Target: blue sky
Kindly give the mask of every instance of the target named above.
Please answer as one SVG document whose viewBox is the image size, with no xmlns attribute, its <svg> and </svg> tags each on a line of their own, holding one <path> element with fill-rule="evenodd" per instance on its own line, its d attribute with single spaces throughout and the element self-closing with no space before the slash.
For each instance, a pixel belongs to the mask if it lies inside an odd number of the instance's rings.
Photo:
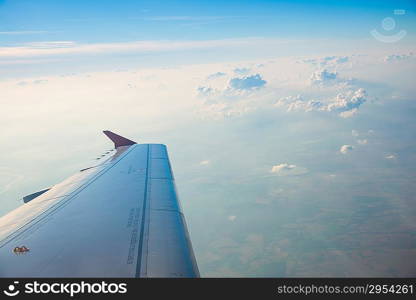
<svg viewBox="0 0 416 300">
<path fill-rule="evenodd" d="M 41 75 L 64 70 L 71 72 L 94 70 L 124 69 L 133 66 L 166 66 L 217 61 L 227 61 L 293 55 L 308 55 L 315 54 L 330 55 L 334 52 L 379 50 L 394 51 L 397 47 L 409 48 L 414 41 L 416 23 L 414 2 L 410 1 L 215 1 L 126 1 L 121 3 L 114 1 L 0 1 L 0 63 L 4 62 L 0 77 L 21 77 L 29 73 Z M 390 37 L 405 29 L 407 34 L 400 44 L 381 44 L 370 35 L 371 29 Z M 382 20 L 391 17 L 395 22 L 395 28 L 389 31 L 384 30 L 381 25 Z M 40 58 L 44 60 L 43 68 L 38 68 L 36 63 Z M 394 15 L 394 9 L 402 9 L 406 14 Z M 13 61 L 20 61 L 20 66 L 10 66 Z"/>
<path fill-rule="evenodd" d="M 37 1 L 0 1 L 0 144 L 0 216 L 20 205 L 23 196 L 53 185 L 82 169 L 96 163 L 95 158 L 113 145 L 100 132 L 108 129 L 139 142 L 165 143 L 168 147 L 178 189 L 202 276 L 416 276 L 415 255 L 416 209 L 414 204 L 416 168 L 415 146 L 416 78 L 415 1 Z M 406 14 L 394 14 L 394 10 L 401 10 Z"/>
<path fill-rule="evenodd" d="M 7 1 L 0 1 L 0 31 L 11 34 L 0 34 L 0 42 L 5 43 L 13 43 L 50 40 L 72 40 L 84 43 L 142 40 L 191 40 L 237 38 L 244 37 L 317 38 L 351 38 L 366 37 L 369 30 L 377 26 L 382 18 L 392 15 L 394 9 L 405 9 L 407 14 L 398 18 L 398 25 L 406 27 L 410 31 L 414 30 L 415 21 L 414 14 L 415 5 L 413 1 L 205 1 L 77 1 Z M 12 34 L 13 30 L 22 34 Z"/>
</svg>

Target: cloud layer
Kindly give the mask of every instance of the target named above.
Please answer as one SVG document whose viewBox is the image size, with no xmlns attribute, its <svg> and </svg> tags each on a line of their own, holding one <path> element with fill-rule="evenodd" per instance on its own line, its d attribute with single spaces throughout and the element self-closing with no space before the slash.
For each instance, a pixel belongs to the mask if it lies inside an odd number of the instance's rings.
<svg viewBox="0 0 416 300">
<path fill-rule="evenodd" d="M 380 231 L 387 216 L 389 224 L 397 224 L 391 231 L 400 232 L 414 224 L 414 214 L 403 206 L 412 196 L 413 163 L 414 101 L 397 100 L 390 97 L 393 92 L 414 99 L 414 84 L 404 89 L 405 77 L 403 68 L 394 73 L 396 63 L 383 62 L 384 55 L 373 58 L 349 56 L 347 63 L 325 58 L 327 74 L 323 74 L 321 64 L 301 63 L 297 57 L 153 68 L 132 68 L 102 72 L 63 73 L 56 75 L 11 77 L 0 82 L 3 100 L 0 115 L 0 127 L 7 128 L 0 137 L 3 146 L 2 163 L 11 165 L 28 179 L 9 184 L 1 195 L 5 201 L 19 199 L 22 190 L 35 191 L 43 184 L 64 177 L 84 167 L 83 163 L 97 157 L 90 155 L 112 145 L 107 139 L 96 136 L 102 129 L 110 129 L 145 143 L 164 143 L 168 145 L 178 187 L 203 275 L 222 276 L 229 274 L 253 276 L 288 276 L 317 275 L 340 275 L 340 261 L 343 270 L 350 267 L 356 257 L 363 257 L 359 251 L 351 253 L 351 244 L 358 249 L 379 249 L 391 239 L 364 233 Z M 329 249 L 337 249 L 336 255 L 346 255 L 340 260 L 336 260 Z M 248 74 L 235 74 L 235 68 L 249 69 Z M 311 74 L 324 83 L 311 84 Z M 231 80 L 238 78 L 240 86 L 231 87 Z M 370 275 L 374 273 L 353 271 L 347 273 Z M 353 119 L 340 118 L 346 114 L 353 114 Z M 13 207 L 2 204 L 3 212 Z M 254 88 L 246 79 L 255 79 Z M 72 45 L 61 43 L 62 50 Z M 345 207 L 351 208 L 350 214 L 345 214 Z M 392 239 L 390 245 L 397 245 L 397 239 Z M 382 257 L 379 262 L 393 261 Z M 390 80 L 400 74 L 398 81 Z M 341 251 L 345 243 L 347 251 Z"/>
</svg>

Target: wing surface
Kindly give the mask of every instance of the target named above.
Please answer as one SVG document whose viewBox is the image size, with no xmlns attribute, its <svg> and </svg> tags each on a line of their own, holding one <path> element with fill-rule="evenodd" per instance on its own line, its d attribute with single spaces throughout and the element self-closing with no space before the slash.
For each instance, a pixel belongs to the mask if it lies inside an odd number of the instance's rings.
<svg viewBox="0 0 416 300">
<path fill-rule="evenodd" d="M 199 273 L 193 252 L 184 217 L 178 200 L 171 167 L 165 145 L 157 144 L 132 144 L 117 147 L 104 162 L 96 166 L 84 169 L 61 183 L 56 185 L 8 214 L 0 218 L 0 277 L 198 277 Z M 24 247 L 30 251 L 16 252 L 16 247 Z"/>
</svg>

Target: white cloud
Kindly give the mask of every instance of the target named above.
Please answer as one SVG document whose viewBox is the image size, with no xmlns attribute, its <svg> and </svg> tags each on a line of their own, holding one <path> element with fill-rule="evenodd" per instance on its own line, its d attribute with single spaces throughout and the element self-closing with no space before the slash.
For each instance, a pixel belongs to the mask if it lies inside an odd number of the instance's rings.
<svg viewBox="0 0 416 300">
<path fill-rule="evenodd" d="M 357 143 L 361 145 L 365 145 L 368 144 L 368 140 L 366 139 L 359 139 L 358 138 Z"/>
<path fill-rule="evenodd" d="M 260 74 L 233 78 L 227 81 L 225 75 L 205 83 L 197 88 L 197 97 L 203 100 L 202 103 L 198 98 L 198 102 L 202 104 L 199 110 L 200 114 L 209 118 L 220 119 L 239 116 L 255 110 L 264 105 L 262 96 L 265 94 L 261 89 L 266 83 Z"/>
<path fill-rule="evenodd" d="M 272 166 L 272 169 L 269 171 L 272 173 L 278 173 L 284 170 L 290 170 L 295 168 L 297 166 L 295 165 L 291 165 L 286 163 L 282 163 L 282 164 Z"/>
<path fill-rule="evenodd" d="M 194 187 L 184 191 L 185 195 L 197 195 L 199 187 L 205 187 L 219 178 L 225 182 L 241 180 L 240 186 L 252 185 L 261 192 L 253 198 L 247 194 L 251 186 L 240 189 L 240 198 L 255 207 L 255 203 L 273 203 L 273 206 L 289 205 L 296 208 L 296 201 L 312 195 L 317 195 L 328 188 L 327 195 L 331 196 L 339 184 L 347 186 L 358 177 L 341 170 L 340 158 L 349 160 L 358 154 L 359 147 L 349 132 L 353 128 L 361 131 L 360 139 L 368 138 L 371 143 L 375 139 L 364 135 L 371 126 L 377 130 L 377 145 L 383 133 L 379 123 L 372 123 L 374 117 L 354 122 L 339 119 L 335 113 L 324 110 L 338 93 L 337 89 L 318 88 L 314 89 L 306 86 L 310 70 L 302 77 L 303 67 L 293 70 L 279 67 L 280 61 L 275 64 L 266 63 L 259 73 L 267 80 L 267 88 L 257 89 L 249 93 L 240 93 L 234 98 L 223 92 L 227 87 L 229 76 L 218 77 L 218 82 L 205 82 L 207 75 L 220 70 L 232 76 L 233 64 L 185 66 L 175 69 L 133 69 L 129 72 L 93 73 L 90 79 L 81 74 L 75 76 L 52 78 L 46 77 L 48 84 L 28 85 L 23 88 L 16 86 L 17 81 L 0 83 L 4 102 L 0 113 L 2 128 L 6 128 L 0 144 L 5 145 L 4 153 L 27 150 L 26 144 L 47 144 L 48 140 L 54 140 L 56 146 L 63 145 L 60 135 L 69 137 L 67 144 L 81 136 L 78 126 L 71 128 L 68 124 L 87 124 L 85 136 L 92 135 L 101 127 L 119 128 L 114 131 L 132 138 L 137 137 L 145 142 L 162 142 L 171 145 L 172 155 L 176 153 L 178 178 L 195 180 Z M 259 111 L 244 118 L 219 122 L 200 122 L 194 112 L 204 106 L 229 116 L 251 111 L 257 107 L 269 109 L 265 112 Z M 297 99 L 307 110 L 318 111 L 305 115 L 281 112 L 272 106 L 273 100 L 301 93 Z M 228 212 L 222 216 L 222 221 L 232 227 L 246 220 L 238 211 L 228 210 L 225 203 L 221 210 Z M 336 152 L 342 143 L 336 144 L 331 153 L 326 153 L 333 143 L 345 135 L 347 140 L 340 140 L 358 147 L 348 157 Z M 204 99 L 191 98 L 200 85 L 207 86 L 206 93 L 214 95 L 218 89 L 221 93 L 218 99 L 210 99 L 212 106 L 207 106 Z M 234 157 L 217 168 L 216 172 L 195 177 L 193 169 L 207 170 L 229 155 Z M 372 151 L 359 156 L 354 162 L 362 172 L 372 172 L 367 163 L 360 164 Z M 284 188 L 285 192 L 273 197 L 266 194 L 270 187 Z M 397 166 L 396 161 L 384 157 L 387 153 L 376 154 L 388 166 Z M 308 166 L 315 172 L 301 177 L 295 176 L 303 171 L 301 166 Z M 327 172 L 339 172 L 339 178 L 324 180 Z M 375 110 L 384 114 L 374 119 L 391 120 L 386 110 Z M 197 146 L 184 150 L 182 145 L 196 140 Z M 208 146 L 212 155 L 198 157 L 198 153 L 204 153 Z M 97 137 L 97 146 L 92 149 L 98 149 L 106 142 Z M 134 83 L 139 89 L 126 89 L 126 83 Z M 51 171 L 48 179 L 64 175 Z M 317 144 L 303 144 L 310 139 L 318 139 Z M 248 137 L 255 137 L 257 145 L 246 141 Z M 54 151 L 38 151 L 45 157 Z M 30 152 L 16 155 L 38 157 Z M 230 145 L 222 153 L 217 149 L 223 149 L 228 140 Z M 30 83 L 39 78 L 21 78 Z M 211 160 L 211 164 L 198 164 L 207 159 Z M 182 159 L 193 155 L 195 161 Z M 90 145 L 85 138 L 81 146 Z M 382 172 L 384 177 L 396 173 Z M 26 134 L 29 123 L 32 134 Z M 63 159 L 59 154 L 54 163 Z M 389 149 L 390 143 L 379 149 Z M 17 142 L 16 146 L 10 144 L 10 140 Z M 87 153 L 78 147 L 78 153 Z M 251 155 L 257 160 L 245 159 Z M 166 89 L 159 88 L 160 84 L 166 85 Z M 132 121 L 137 125 L 132 129 Z M 380 177 L 374 176 L 376 183 Z M 219 198 L 226 196 L 227 190 Z M 181 171 L 191 170 L 190 174 Z M 26 137 L 31 140 L 22 142 Z M 269 163 L 259 167 L 265 161 Z"/>
<path fill-rule="evenodd" d="M 241 90 L 249 90 L 262 87 L 266 84 L 266 81 L 262 79 L 261 75 L 260 74 L 256 74 L 254 75 L 248 76 L 241 78 L 232 78 L 229 83 L 229 86 L 234 89 Z"/>
<path fill-rule="evenodd" d="M 220 78 L 204 86 L 200 86 L 197 90 L 196 96 L 200 99 L 196 102 L 200 104 L 198 112 L 203 118 L 216 119 L 221 119 L 241 116 L 258 109 L 265 105 L 264 100 L 265 100 L 264 96 L 265 92 L 259 87 L 253 87 L 250 82 L 244 80 L 245 78 L 242 79 L 238 78 L 241 82 L 236 83 L 236 81 L 226 81 L 225 78 Z M 261 85 L 262 83 L 255 82 L 253 85 Z"/>
<path fill-rule="evenodd" d="M 298 96 L 290 96 L 284 97 L 279 100 L 274 104 L 277 106 L 286 106 L 288 112 L 298 110 L 307 112 L 315 110 L 326 110 L 326 105 L 319 101 L 313 100 L 306 100 L 300 95 L 296 95 Z"/>
<path fill-rule="evenodd" d="M 232 222 L 236 220 L 237 216 L 233 215 L 229 215 L 231 216 L 228 216 L 228 220 Z"/>
<path fill-rule="evenodd" d="M 254 44 L 256 39 L 225 39 L 223 40 L 184 41 L 138 41 L 119 43 L 105 43 L 81 44 L 74 41 L 51 41 L 28 43 L 17 46 L 0 47 L 0 58 L 32 57 L 37 56 L 71 55 L 86 54 L 100 54 L 134 52 L 139 53 L 182 50 L 201 49 L 228 47 L 235 47 Z"/>
<path fill-rule="evenodd" d="M 355 91 L 350 91 L 345 94 L 338 94 L 334 101 L 328 105 L 327 109 L 330 111 L 336 111 L 341 113 L 346 112 L 351 112 L 355 113 L 361 105 L 367 101 L 367 92 L 361 88 Z"/>
<path fill-rule="evenodd" d="M 342 147 L 341 145 L 340 151 L 342 154 L 346 154 L 353 150 L 354 148 L 353 146 L 349 145 L 343 145 Z"/>
<path fill-rule="evenodd" d="M 357 114 L 358 113 L 358 109 L 356 108 L 346 111 L 344 111 L 339 113 L 339 116 L 343 118 L 349 118 Z"/>
<path fill-rule="evenodd" d="M 350 117 L 357 113 L 359 108 L 362 104 L 366 102 L 367 98 L 367 92 L 361 88 L 354 91 L 350 90 L 343 93 L 339 93 L 335 98 L 319 99 L 320 100 L 312 99 L 309 100 L 300 95 L 294 96 L 289 96 L 281 98 L 275 103 L 276 106 L 281 107 L 286 107 L 288 111 L 303 111 L 307 112 L 312 111 L 326 111 L 331 112 L 331 111 L 339 113 L 339 116 L 346 118 Z"/>
<path fill-rule="evenodd" d="M 356 130 L 352 130 L 351 132 L 352 136 L 357 137 L 359 136 L 359 132 Z"/>
<path fill-rule="evenodd" d="M 392 160 L 396 159 L 396 155 L 392 154 L 389 154 L 384 157 L 387 159 Z"/>
<path fill-rule="evenodd" d="M 109 54 L 165 52 L 172 51 L 207 49 L 227 49 L 231 48 L 236 49 L 253 49 L 254 51 L 260 47 L 274 47 L 277 49 L 283 45 L 287 46 L 291 43 L 297 44 L 301 41 L 293 40 L 258 38 L 251 38 L 222 39 L 212 40 L 193 40 L 183 41 L 163 40 L 157 41 L 153 40 L 105 43 L 79 43 L 75 41 L 49 41 L 19 44 L 14 46 L 6 46 L 0 47 L 0 59 L 44 57 L 58 56 L 63 55 L 78 55 Z"/>
<path fill-rule="evenodd" d="M 334 83 L 337 78 L 338 75 L 337 72 L 330 72 L 325 69 L 316 71 L 311 75 L 310 80 L 312 84 L 325 84 L 329 82 Z"/>
<path fill-rule="evenodd" d="M 284 163 L 280 163 L 282 164 L 275 165 L 271 167 L 270 173 L 276 174 L 279 175 L 302 175 L 307 173 L 308 171 L 306 168 L 300 167 L 293 164 Z"/>
<path fill-rule="evenodd" d="M 208 160 L 204 160 L 199 163 L 199 164 L 203 166 L 209 165 L 210 163 L 210 161 Z"/>
</svg>

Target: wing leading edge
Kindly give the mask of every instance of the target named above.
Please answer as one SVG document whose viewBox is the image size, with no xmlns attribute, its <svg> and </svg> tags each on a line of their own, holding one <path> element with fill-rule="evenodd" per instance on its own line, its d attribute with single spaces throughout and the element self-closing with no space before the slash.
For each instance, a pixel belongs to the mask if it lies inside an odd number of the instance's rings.
<svg viewBox="0 0 416 300">
<path fill-rule="evenodd" d="M 178 200 L 171 167 L 165 145 L 157 144 L 136 144 L 116 146 L 116 150 L 99 165 L 83 170 L 6 215 L 0 218 L 0 277 L 198 277 L 199 273 L 189 237 L 185 220 Z M 29 251 L 19 254 L 13 252 L 14 247 L 27 247 Z"/>
</svg>

